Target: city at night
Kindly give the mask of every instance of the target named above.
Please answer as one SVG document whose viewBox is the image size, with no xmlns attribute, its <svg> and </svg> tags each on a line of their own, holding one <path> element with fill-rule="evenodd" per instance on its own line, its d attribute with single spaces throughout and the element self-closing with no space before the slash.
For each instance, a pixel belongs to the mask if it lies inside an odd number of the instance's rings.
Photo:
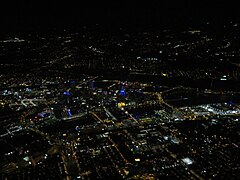
<svg viewBox="0 0 240 180">
<path fill-rule="evenodd" d="M 133 179 L 156 180 L 161 179 L 198 180 L 227 179 L 240 179 L 240 23 L 240 14 L 236 3 L 224 2 L 193 2 L 189 0 L 171 1 L 91 2 L 60 2 L 56 0 L 49 2 L 24 0 L 15 2 L 12 0 L 1 5 L 0 54 L 0 180 L 58 180 Z"/>
</svg>

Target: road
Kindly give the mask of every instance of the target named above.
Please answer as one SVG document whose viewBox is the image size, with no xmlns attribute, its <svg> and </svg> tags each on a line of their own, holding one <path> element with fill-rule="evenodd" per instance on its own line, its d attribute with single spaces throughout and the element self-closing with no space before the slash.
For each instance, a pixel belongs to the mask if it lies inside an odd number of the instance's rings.
<svg viewBox="0 0 240 180">
<path fill-rule="evenodd" d="M 28 107 L 29 104 L 29 103 L 33 105 L 33 106 L 37 106 L 38 105 L 34 103 L 34 101 L 38 102 L 41 101 L 39 102 L 44 102 L 47 100 L 43 99 L 25 99 L 21 100 L 21 105 L 25 106 L 23 107 Z M 27 102 L 28 104 L 26 104 Z"/>
<path fill-rule="evenodd" d="M 77 114 L 69 117 L 65 117 L 61 119 L 65 121 L 73 120 L 77 118 L 83 117 L 83 116 L 87 115 L 87 112 L 82 112 L 84 113 Z"/>
</svg>

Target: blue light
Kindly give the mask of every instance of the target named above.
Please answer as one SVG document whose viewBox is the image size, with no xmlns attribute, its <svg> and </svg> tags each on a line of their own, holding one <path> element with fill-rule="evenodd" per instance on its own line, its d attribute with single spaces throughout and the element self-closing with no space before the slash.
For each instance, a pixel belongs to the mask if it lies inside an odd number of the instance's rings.
<svg viewBox="0 0 240 180">
<path fill-rule="evenodd" d="M 120 95 L 125 96 L 126 96 L 126 93 L 123 86 L 122 85 L 122 89 L 120 91 Z"/>
<path fill-rule="evenodd" d="M 40 117 L 44 117 L 46 113 L 39 113 L 39 115 Z"/>
<path fill-rule="evenodd" d="M 72 114 L 69 108 L 68 111 L 68 116 L 71 117 L 72 117 Z"/>
<path fill-rule="evenodd" d="M 121 90 L 120 93 L 121 95 L 125 95 L 125 91 L 123 90 Z"/>
<path fill-rule="evenodd" d="M 70 96 L 70 92 L 64 92 L 64 95 Z"/>
</svg>

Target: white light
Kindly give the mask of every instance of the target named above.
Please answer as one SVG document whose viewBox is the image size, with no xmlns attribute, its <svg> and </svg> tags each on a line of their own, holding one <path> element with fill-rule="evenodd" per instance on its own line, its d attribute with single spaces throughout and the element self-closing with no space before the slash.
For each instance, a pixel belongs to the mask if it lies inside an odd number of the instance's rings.
<svg viewBox="0 0 240 180">
<path fill-rule="evenodd" d="M 23 158 L 25 161 L 29 161 L 29 157 L 27 156 Z"/>
<path fill-rule="evenodd" d="M 140 161 L 140 158 L 136 158 L 135 161 L 138 162 Z"/>
<path fill-rule="evenodd" d="M 191 159 L 187 157 L 188 158 L 183 158 L 182 161 L 188 165 L 192 164 L 193 163 Z"/>
</svg>

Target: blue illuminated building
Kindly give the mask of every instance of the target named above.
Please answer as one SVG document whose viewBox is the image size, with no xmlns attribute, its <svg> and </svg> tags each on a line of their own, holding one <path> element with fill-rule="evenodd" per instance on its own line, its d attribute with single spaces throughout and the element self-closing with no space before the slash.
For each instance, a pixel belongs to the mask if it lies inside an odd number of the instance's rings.
<svg viewBox="0 0 240 180">
<path fill-rule="evenodd" d="M 95 89 L 94 84 L 94 80 L 90 81 L 91 90 L 94 91 L 94 87 Z"/>
<path fill-rule="evenodd" d="M 125 96 L 126 96 L 126 93 L 124 89 L 124 86 L 122 86 L 122 89 L 120 91 L 120 95 Z"/>
<path fill-rule="evenodd" d="M 37 114 L 41 117 L 45 117 L 46 112 L 45 114 L 45 112 Z"/>
<path fill-rule="evenodd" d="M 64 92 L 64 95 L 70 96 L 70 92 Z"/>
<path fill-rule="evenodd" d="M 71 117 L 72 117 L 72 114 L 69 108 L 68 111 L 68 116 Z"/>
</svg>

